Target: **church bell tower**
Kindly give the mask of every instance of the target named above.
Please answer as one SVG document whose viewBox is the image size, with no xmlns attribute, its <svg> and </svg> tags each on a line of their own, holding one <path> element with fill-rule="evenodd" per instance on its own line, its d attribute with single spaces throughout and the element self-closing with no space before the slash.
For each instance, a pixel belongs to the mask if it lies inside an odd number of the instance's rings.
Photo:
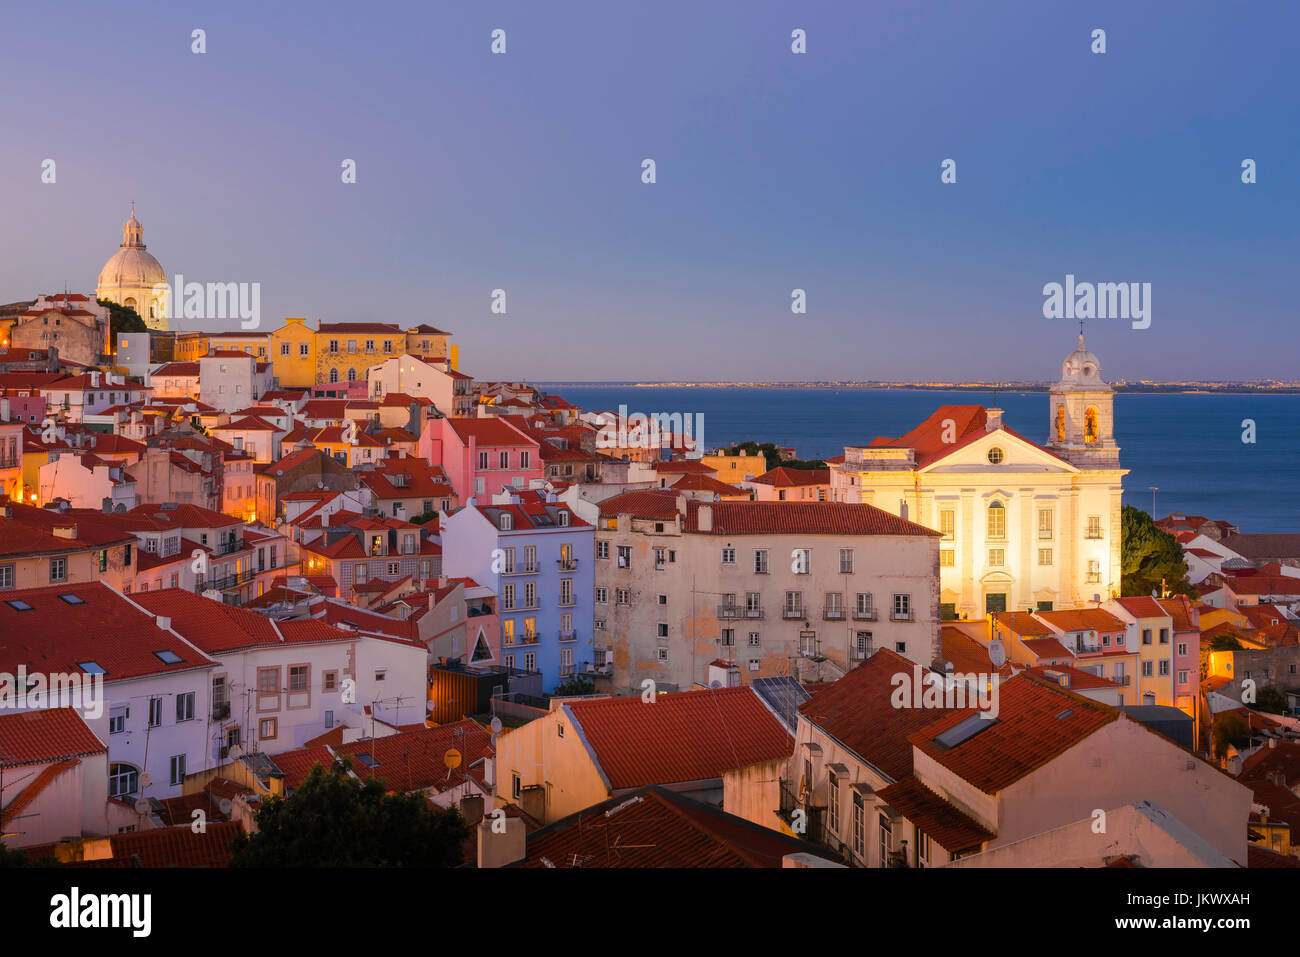
<svg viewBox="0 0 1300 957">
<path fill-rule="evenodd" d="M 1077 348 L 1063 362 L 1061 379 L 1050 389 L 1048 449 L 1080 468 L 1091 469 L 1119 468 L 1119 449 L 1114 438 L 1114 389 L 1101 379 L 1099 359 L 1084 347 L 1084 336 L 1080 334 Z"/>
</svg>

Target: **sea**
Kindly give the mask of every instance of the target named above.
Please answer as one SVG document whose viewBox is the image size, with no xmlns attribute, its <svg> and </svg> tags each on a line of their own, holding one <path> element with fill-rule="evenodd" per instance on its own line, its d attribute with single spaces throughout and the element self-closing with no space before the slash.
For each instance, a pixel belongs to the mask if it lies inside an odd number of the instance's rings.
<svg viewBox="0 0 1300 957">
<path fill-rule="evenodd" d="M 1130 471 L 1124 479 L 1124 502 L 1152 512 L 1153 485 L 1157 518 L 1175 510 L 1233 522 L 1245 533 L 1300 533 L 1300 394 L 1118 393 L 1115 398 L 1115 429 L 1122 465 Z M 978 404 L 1003 408 L 1005 423 L 1031 440 L 1045 442 L 1049 432 L 1048 393 L 873 389 L 711 387 L 534 383 L 588 411 L 613 410 L 626 404 L 628 413 L 703 414 L 704 445 L 711 449 L 750 440 L 794 448 L 799 459 L 818 459 L 843 455 L 844 445 L 865 445 L 877 436 L 900 436 L 944 404 Z"/>
</svg>

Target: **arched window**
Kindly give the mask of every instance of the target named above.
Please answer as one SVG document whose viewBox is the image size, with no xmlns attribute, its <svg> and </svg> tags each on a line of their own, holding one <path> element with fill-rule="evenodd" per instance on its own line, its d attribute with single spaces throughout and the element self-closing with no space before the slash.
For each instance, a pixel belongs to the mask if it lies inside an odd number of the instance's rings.
<svg viewBox="0 0 1300 957">
<path fill-rule="evenodd" d="M 347 377 L 348 381 L 356 381 L 357 377 L 357 373 L 355 368 L 349 368 L 348 370 Z"/>
<path fill-rule="evenodd" d="M 1065 439 L 1065 409 L 1064 405 L 1057 406 L 1056 421 L 1057 441 L 1063 443 Z"/>
<path fill-rule="evenodd" d="M 329 383 L 337 383 L 339 380 L 339 374 L 337 368 L 331 368 L 329 374 Z"/>
<path fill-rule="evenodd" d="M 987 536 L 991 539 L 1005 539 L 1005 509 L 1001 502 L 994 501 L 989 505 L 987 519 Z"/>
<path fill-rule="evenodd" d="M 1096 443 L 1099 437 L 1098 424 L 1098 410 L 1094 407 L 1088 407 L 1085 412 L 1085 443 Z"/>
<path fill-rule="evenodd" d="M 116 762 L 109 767 L 109 797 L 120 797 L 136 793 L 139 788 L 139 770 L 130 765 Z"/>
</svg>

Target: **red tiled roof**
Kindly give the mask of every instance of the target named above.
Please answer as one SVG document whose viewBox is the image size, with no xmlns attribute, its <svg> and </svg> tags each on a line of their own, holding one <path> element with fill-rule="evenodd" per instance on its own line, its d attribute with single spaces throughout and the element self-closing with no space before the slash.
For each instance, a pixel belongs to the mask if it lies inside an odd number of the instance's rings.
<svg viewBox="0 0 1300 957">
<path fill-rule="evenodd" d="M 1116 598 L 1117 603 L 1135 617 L 1148 618 L 1160 618 L 1167 617 L 1166 611 L 1156 599 L 1150 596 L 1134 596 Z"/>
<path fill-rule="evenodd" d="M 1121 712 L 1023 672 L 999 685 L 999 713 L 981 731 L 948 749 L 934 739 L 964 720 L 980 714 L 977 708 L 959 709 L 910 734 L 908 741 L 939 764 L 987 794 L 995 794 L 1058 756 L 1119 716 Z"/>
<path fill-rule="evenodd" d="M 1252 843 L 1247 846 L 1247 868 L 1293 868 L 1300 867 L 1300 858 L 1289 855 L 1284 855 L 1267 848 Z"/>
<path fill-rule="evenodd" d="M 688 502 L 685 527 L 688 532 L 699 532 L 700 508 L 712 508 L 712 531 L 705 534 L 724 535 L 765 534 L 907 535 L 940 538 L 939 532 L 901 518 L 869 504 L 855 503 L 722 501 L 714 503 Z"/>
<path fill-rule="evenodd" d="M 613 798 L 528 835 L 526 857 L 511 867 L 653 868 L 706 868 L 781 867 L 784 856 L 801 852 L 828 858 L 820 848 L 660 787 L 645 787 L 629 795 Z"/>
<path fill-rule="evenodd" d="M 467 445 L 471 437 L 475 438 L 477 447 L 518 446 L 537 446 L 537 442 L 509 424 L 497 418 L 448 418 L 447 422 L 459 438 L 463 444 Z"/>
<path fill-rule="evenodd" d="M 1074 655 L 1055 638 L 1037 638 L 1033 639 L 1022 639 L 1022 645 L 1037 658 L 1064 658 L 1073 659 Z"/>
<path fill-rule="evenodd" d="M 976 849 L 996 835 L 990 831 L 913 777 L 910 776 L 878 790 L 877 796 L 900 813 L 949 852 L 956 853 Z"/>
<path fill-rule="evenodd" d="M 0 601 L 0 671 L 14 674 L 21 663 L 29 672 L 83 674 L 80 663 L 95 662 L 105 671 L 104 682 L 169 673 L 216 664 L 201 651 L 157 626 L 152 616 L 101 582 L 4 591 Z M 181 661 L 167 665 L 154 652 L 171 651 Z M 11 603 L 19 600 L 31 606 L 31 610 L 16 610 Z M 73 595 L 81 601 L 69 604 L 62 595 Z"/>
<path fill-rule="evenodd" d="M 799 710 L 806 718 L 888 776 L 898 781 L 911 773 L 913 751 L 907 735 L 951 712 L 946 709 L 896 708 L 891 703 L 895 674 L 905 674 L 911 682 L 915 663 L 883 647 L 860 665 L 801 705 Z"/>
<path fill-rule="evenodd" d="M 1010 663 L 1005 661 L 1000 668 L 994 669 L 989 656 L 989 646 L 975 639 L 957 627 L 946 625 L 941 627 L 941 646 L 940 663 L 951 663 L 956 674 L 989 674 L 994 672 L 1009 676 L 1012 672 Z"/>
<path fill-rule="evenodd" d="M 52 762 L 106 752 L 107 748 L 72 707 L 0 714 L 0 757 L 6 767 Z"/>
<path fill-rule="evenodd" d="M 1126 631 L 1125 622 L 1108 612 L 1095 608 L 1083 608 L 1080 609 L 1059 610 L 1036 612 L 1037 617 L 1065 632 L 1082 631 L 1094 631 L 1108 633 Z"/>
<path fill-rule="evenodd" d="M 1032 666 L 1026 669 L 1029 673 L 1037 675 L 1045 680 L 1073 690 L 1090 689 L 1119 686 L 1116 682 L 1066 664 Z M 1063 678 L 1067 683 L 1061 684 Z"/>
<path fill-rule="evenodd" d="M 672 491 L 701 491 L 714 493 L 721 496 L 748 496 L 747 492 L 740 488 L 720 481 L 708 475 L 696 474 L 686 474 L 671 486 Z"/>
<path fill-rule="evenodd" d="M 644 703 L 639 696 L 569 701 L 563 708 L 577 724 L 595 760 L 612 789 L 717 778 L 727 770 L 788 756 L 794 747 L 790 735 L 750 688 L 738 687 L 657 695 L 653 704 Z"/>
<path fill-rule="evenodd" d="M 751 480 L 752 482 L 779 487 L 797 487 L 819 485 L 830 485 L 830 469 L 796 469 L 779 466 Z"/>
</svg>

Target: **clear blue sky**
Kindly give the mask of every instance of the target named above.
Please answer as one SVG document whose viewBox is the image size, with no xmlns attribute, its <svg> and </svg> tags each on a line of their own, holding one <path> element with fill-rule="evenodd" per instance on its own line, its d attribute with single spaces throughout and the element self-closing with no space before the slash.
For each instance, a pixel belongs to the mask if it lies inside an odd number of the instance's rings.
<svg viewBox="0 0 1300 957">
<path fill-rule="evenodd" d="M 188 280 L 261 282 L 264 327 L 278 327 L 284 316 L 431 323 L 454 332 L 465 370 L 482 379 L 1040 379 L 1054 376 L 1077 328 L 1042 317 L 1042 286 L 1072 273 L 1082 279 L 1152 283 L 1152 327 L 1098 320 L 1088 338 L 1109 378 L 1295 377 L 1300 139 L 1296 3 L 795 2 L 465 3 L 221 3 L 196 12 L 172 2 L 12 4 L 6 9 L 6 81 L 0 89 L 0 207 L 5 218 L 0 303 L 64 288 L 90 291 L 134 198 L 151 253 Z M 807 289 L 807 315 L 789 311 L 792 288 Z M 492 56 L 489 33 L 506 29 L 508 53 Z M 1259 183 L 1241 184 L 1240 162 L 1257 160 Z M 506 289 L 508 315 L 492 315 L 489 294 Z M 808 54 L 789 51 L 793 28 L 807 30 Z M 190 53 L 192 29 L 207 30 L 207 54 Z M 57 184 L 40 183 L 42 159 L 57 160 Z M 357 160 L 358 184 L 340 183 L 343 159 Z M 957 160 L 957 184 L 940 183 L 942 159 Z M 657 160 L 658 183 L 640 183 L 644 157 Z M 1106 29 L 1107 53 L 1090 53 L 1090 32 Z"/>
</svg>

